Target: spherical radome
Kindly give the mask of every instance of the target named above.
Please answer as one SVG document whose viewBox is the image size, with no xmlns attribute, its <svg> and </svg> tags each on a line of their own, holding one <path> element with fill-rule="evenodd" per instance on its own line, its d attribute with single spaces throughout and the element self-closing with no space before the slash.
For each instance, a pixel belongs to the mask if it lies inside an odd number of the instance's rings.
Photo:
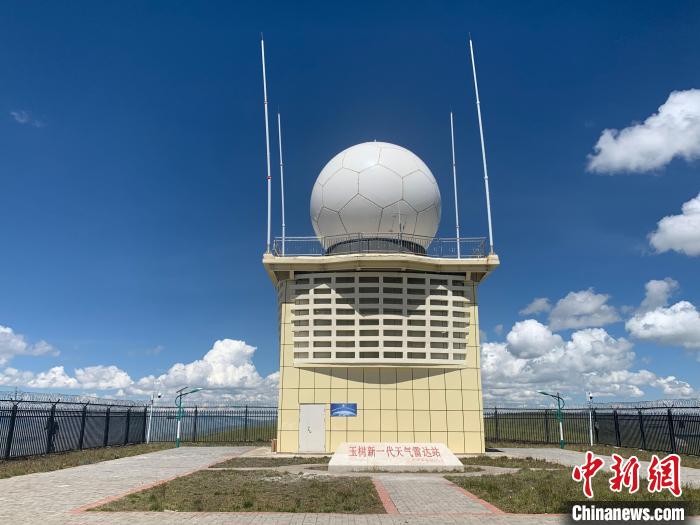
<svg viewBox="0 0 700 525">
<path fill-rule="evenodd" d="M 385 235 L 392 238 L 399 233 L 424 237 L 415 241 L 426 248 L 436 234 L 441 216 L 441 198 L 437 183 L 430 170 L 420 158 L 405 148 L 393 144 L 380 142 L 367 142 L 350 147 L 332 158 L 320 173 L 312 190 L 310 209 L 312 223 L 317 236 L 323 238 L 352 234 L 365 234 L 379 238 Z"/>
</svg>

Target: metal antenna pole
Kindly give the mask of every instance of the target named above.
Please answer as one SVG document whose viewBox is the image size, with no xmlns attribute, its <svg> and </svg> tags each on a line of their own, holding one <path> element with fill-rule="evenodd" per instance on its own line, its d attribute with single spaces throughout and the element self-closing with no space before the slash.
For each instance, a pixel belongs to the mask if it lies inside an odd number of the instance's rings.
<svg viewBox="0 0 700 525">
<path fill-rule="evenodd" d="M 403 227 L 401 219 L 401 202 L 399 199 L 398 204 L 398 219 L 399 225 L 398 223 L 399 230 L 399 234 L 400 236 L 403 231 Z"/>
<path fill-rule="evenodd" d="M 271 172 L 270 147 L 268 113 L 267 88 L 266 79 L 265 56 L 265 52 L 263 35 L 261 33 L 261 45 L 262 67 L 264 98 L 265 129 L 266 137 L 266 149 L 267 171 L 267 232 L 266 253 L 270 253 L 271 241 Z"/>
<path fill-rule="evenodd" d="M 279 152 L 280 164 L 280 176 L 281 198 L 281 208 L 282 230 L 282 254 L 284 257 L 285 253 L 286 227 L 285 220 L 285 203 L 284 180 L 284 171 L 282 147 L 281 117 L 279 112 L 277 113 L 278 133 Z"/>
<path fill-rule="evenodd" d="M 457 254 L 457 258 L 461 260 L 460 235 L 459 215 L 458 204 L 457 186 L 456 167 L 455 148 L 453 114 L 451 111 L 450 113 L 451 140 L 452 154 L 452 167 L 453 175 L 454 197 L 456 227 Z"/>
<path fill-rule="evenodd" d="M 478 118 L 481 142 L 482 159 L 483 163 L 485 191 L 486 195 L 487 213 L 489 236 L 490 254 L 494 254 L 494 247 L 492 225 L 489 187 L 487 166 L 485 145 L 479 96 L 474 54 L 472 41 L 470 35 L 469 40 L 470 55 L 474 81 Z"/>
</svg>

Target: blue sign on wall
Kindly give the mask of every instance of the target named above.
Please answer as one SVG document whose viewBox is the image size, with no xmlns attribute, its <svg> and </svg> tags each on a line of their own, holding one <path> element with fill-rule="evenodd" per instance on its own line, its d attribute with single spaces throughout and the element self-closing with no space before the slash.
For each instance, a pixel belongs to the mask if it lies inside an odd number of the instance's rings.
<svg viewBox="0 0 700 525">
<path fill-rule="evenodd" d="M 357 403 L 331 403 L 331 417 L 350 417 L 357 416 Z"/>
</svg>

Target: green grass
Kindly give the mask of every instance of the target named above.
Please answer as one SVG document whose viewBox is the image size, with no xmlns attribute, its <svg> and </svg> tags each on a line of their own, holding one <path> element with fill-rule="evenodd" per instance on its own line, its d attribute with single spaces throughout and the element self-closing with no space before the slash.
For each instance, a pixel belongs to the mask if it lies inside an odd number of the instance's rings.
<svg viewBox="0 0 700 525">
<path fill-rule="evenodd" d="M 292 457 L 241 457 L 233 458 L 213 466 L 213 468 L 257 468 L 285 466 L 304 464 L 312 464 L 321 465 L 326 464 L 330 461 L 330 457 L 326 456 L 322 457 L 309 457 L 296 456 Z"/>
<path fill-rule="evenodd" d="M 203 470 L 129 496 L 94 509 L 98 511 L 171 511 L 194 512 L 271 512 L 375 514 L 386 512 L 375 490 L 371 479 L 367 477 L 340 477 L 318 476 L 310 477 L 278 472 L 256 471 Z"/>
<path fill-rule="evenodd" d="M 461 462 L 465 465 L 490 466 L 512 468 L 530 468 L 553 469 L 561 469 L 565 468 L 563 465 L 529 457 L 525 458 L 516 458 L 487 456 L 482 456 L 466 457 L 460 458 Z"/>
<path fill-rule="evenodd" d="M 525 469 L 513 474 L 466 477 L 448 476 L 447 479 L 506 512 L 534 514 L 543 513 L 565 513 L 569 511 L 568 504 L 573 501 L 581 501 L 586 499 L 582 492 L 582 485 L 571 480 L 571 470 L 533 470 Z M 667 501 L 684 501 L 688 503 L 687 515 L 700 515 L 700 489 L 684 487 L 682 497 L 678 499 L 666 491 L 651 494 L 646 491 L 646 480 L 640 480 L 640 490 L 635 494 L 610 492 L 608 485 L 609 475 L 598 474 L 593 480 L 594 502 L 624 501 L 648 502 Z"/>
<path fill-rule="evenodd" d="M 651 451 L 641 450 L 632 448 L 618 447 L 610 445 L 594 445 L 592 448 L 590 445 L 570 444 L 565 445 L 565 450 L 572 450 L 584 452 L 589 450 L 599 455 L 609 455 L 616 453 L 626 458 L 634 455 L 642 461 L 649 461 L 654 453 L 660 457 L 666 456 L 667 452 Z M 533 444 L 521 443 L 508 443 L 504 442 L 494 443 L 489 442 L 486 447 L 495 449 L 502 448 L 558 448 L 558 445 Z M 681 466 L 692 468 L 700 468 L 700 456 L 681 455 Z"/>
<path fill-rule="evenodd" d="M 53 471 L 83 465 L 162 450 L 174 447 L 173 443 L 159 443 L 148 445 L 144 444 L 83 450 L 61 453 L 0 461 L 0 479 L 33 473 Z"/>
</svg>

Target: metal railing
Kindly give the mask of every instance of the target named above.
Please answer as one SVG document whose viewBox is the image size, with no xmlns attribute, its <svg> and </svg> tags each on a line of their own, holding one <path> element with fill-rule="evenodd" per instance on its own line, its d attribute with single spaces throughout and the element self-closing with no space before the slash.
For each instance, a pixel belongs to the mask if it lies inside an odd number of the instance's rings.
<svg viewBox="0 0 700 525">
<path fill-rule="evenodd" d="M 147 408 L 143 406 L 132 407 L 128 406 L 65 402 L 21 401 L 0 401 L 0 459 L 4 459 L 111 446 L 143 443 L 145 439 L 145 429 Z"/>
<path fill-rule="evenodd" d="M 390 233 L 373 233 L 371 234 L 351 234 L 318 238 L 314 236 L 308 237 L 286 237 L 283 242 L 283 238 L 275 238 L 272 247 L 272 253 L 277 256 L 318 256 L 348 254 L 387 253 L 413 253 L 430 257 L 457 258 L 459 244 L 460 258 L 469 259 L 486 257 L 486 243 L 484 237 L 472 238 L 435 238 L 413 235 Z"/>
<path fill-rule="evenodd" d="M 181 441 L 186 442 L 239 443 L 267 442 L 276 437 L 277 421 L 277 407 L 243 406 L 235 407 L 191 407 L 183 408 L 181 427 Z M 150 441 L 155 442 L 170 442 L 175 441 L 176 433 L 176 419 L 177 409 L 158 407 L 154 410 L 151 426 L 151 434 Z"/>
<path fill-rule="evenodd" d="M 661 408 L 656 407 L 611 409 L 606 408 L 578 409 L 564 409 L 563 429 L 565 442 L 573 444 L 589 444 L 592 430 L 594 443 L 654 451 L 660 451 L 700 456 L 700 406 L 689 407 Z M 505 442 L 543 444 L 555 444 L 559 442 L 559 429 L 555 409 L 515 409 L 489 408 L 484 410 L 485 437 L 487 442 Z"/>
<path fill-rule="evenodd" d="M 0 460 L 103 447 L 146 443 L 149 421 L 149 408 L 143 405 L 129 406 L 94 403 L 79 403 L 71 401 L 57 401 L 53 402 L 13 399 L 0 400 Z M 241 443 L 268 442 L 276 436 L 277 420 L 277 407 L 234 406 L 230 407 L 188 407 L 183 409 L 182 430 L 182 441 L 199 442 Z M 150 434 L 150 442 L 175 442 L 177 409 L 173 407 L 154 407 Z"/>
<path fill-rule="evenodd" d="M 0 401 L 0 459 L 6 459 L 102 447 L 146 443 L 149 408 L 142 405 L 126 406 L 92 403 L 28 401 L 12 399 Z M 564 409 L 563 431 L 566 443 L 588 445 L 592 430 L 594 443 L 654 451 L 672 452 L 680 454 L 700 455 L 700 406 L 693 407 L 616 409 L 598 408 Z M 226 407 L 187 407 L 183 409 L 182 442 L 241 443 L 266 443 L 277 436 L 277 408 L 260 406 L 230 406 Z M 558 444 L 559 428 L 555 409 L 484 408 L 484 426 L 486 442 L 507 443 Z M 174 442 L 176 429 L 176 407 L 156 407 L 152 410 L 150 442 Z"/>
</svg>

